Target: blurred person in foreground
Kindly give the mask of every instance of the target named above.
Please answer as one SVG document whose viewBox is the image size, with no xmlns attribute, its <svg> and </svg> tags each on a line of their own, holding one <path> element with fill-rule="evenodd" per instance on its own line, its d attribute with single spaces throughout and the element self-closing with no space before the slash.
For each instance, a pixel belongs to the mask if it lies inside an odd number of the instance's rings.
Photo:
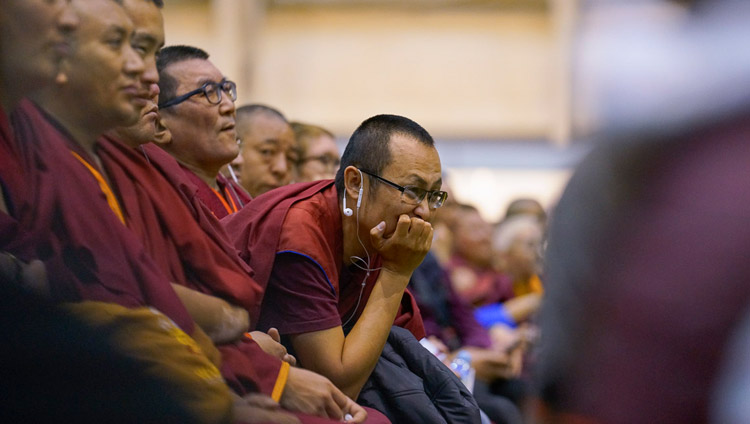
<svg viewBox="0 0 750 424">
<path fill-rule="evenodd" d="M 545 300 L 541 315 L 541 348 L 537 356 L 536 379 L 543 407 L 537 410 L 537 421 L 558 423 L 713 422 L 731 406 L 739 406 L 734 397 L 745 392 L 715 391 L 723 361 L 738 353 L 726 350 L 740 329 L 750 301 L 750 268 L 746 259 L 750 248 L 750 197 L 747 192 L 750 173 L 750 55 L 745 45 L 749 35 L 750 2 L 717 0 L 688 2 L 649 2 L 649 7 L 659 7 L 663 20 L 623 18 L 623 9 L 637 10 L 645 4 L 590 4 L 589 18 L 618 17 L 582 35 L 578 74 L 594 95 L 599 143 L 576 171 L 557 206 L 551 224 L 545 274 Z"/>
<path fill-rule="evenodd" d="M 297 145 L 297 158 L 295 168 L 295 182 L 305 182 L 326 179 L 333 179 L 339 167 L 340 161 L 340 156 L 333 133 L 319 126 L 298 122 L 291 122 L 290 124 L 294 132 Z"/>
</svg>

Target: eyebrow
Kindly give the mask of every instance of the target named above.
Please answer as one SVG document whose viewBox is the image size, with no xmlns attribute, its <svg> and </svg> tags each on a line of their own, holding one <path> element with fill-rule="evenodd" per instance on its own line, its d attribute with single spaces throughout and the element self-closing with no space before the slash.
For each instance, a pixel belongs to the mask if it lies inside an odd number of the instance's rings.
<svg viewBox="0 0 750 424">
<path fill-rule="evenodd" d="M 417 175 L 414 174 L 410 175 L 406 178 L 410 181 L 416 182 L 412 185 L 417 185 L 423 187 L 423 186 L 427 186 L 428 183 L 424 179 Z M 438 188 L 442 186 L 442 177 L 441 177 L 432 185 L 434 186 L 432 187 L 437 186 Z"/>
</svg>

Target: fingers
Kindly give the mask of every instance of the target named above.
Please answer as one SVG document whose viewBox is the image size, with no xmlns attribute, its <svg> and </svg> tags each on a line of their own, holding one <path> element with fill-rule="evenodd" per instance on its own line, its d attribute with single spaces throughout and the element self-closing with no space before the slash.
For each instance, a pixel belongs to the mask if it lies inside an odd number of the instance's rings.
<svg viewBox="0 0 750 424">
<path fill-rule="evenodd" d="M 351 418 L 345 422 L 354 423 L 360 423 L 364 422 L 367 418 L 367 411 L 362 407 L 349 398 L 348 400 L 348 405 L 345 410 L 346 410 L 347 414 L 351 416 Z"/>
<path fill-rule="evenodd" d="M 329 415 L 330 418 L 334 418 L 338 420 L 342 419 L 346 410 L 350 408 L 350 402 L 354 402 L 342 392 L 338 388 L 331 384 L 331 395 L 330 399 L 332 402 L 327 406 L 326 411 Z M 332 412 L 338 415 L 331 415 L 331 411 Z"/>
<path fill-rule="evenodd" d="M 384 243 L 384 238 L 383 238 L 386 227 L 386 223 L 382 220 L 377 226 L 373 227 L 370 231 L 371 238 L 374 242 L 376 246 L 380 246 Z"/>
<path fill-rule="evenodd" d="M 326 417 L 336 420 L 342 420 L 343 416 L 344 416 L 342 408 L 335 402 L 333 398 L 328 398 L 325 404 L 325 409 L 324 413 Z"/>
<path fill-rule="evenodd" d="M 296 357 L 292 355 L 287 353 L 288 354 L 285 354 L 282 360 L 285 362 L 289 363 L 292 366 L 296 366 Z"/>
<path fill-rule="evenodd" d="M 280 335 L 278 331 L 275 327 L 270 327 L 267 333 L 275 342 L 280 343 Z"/>
</svg>

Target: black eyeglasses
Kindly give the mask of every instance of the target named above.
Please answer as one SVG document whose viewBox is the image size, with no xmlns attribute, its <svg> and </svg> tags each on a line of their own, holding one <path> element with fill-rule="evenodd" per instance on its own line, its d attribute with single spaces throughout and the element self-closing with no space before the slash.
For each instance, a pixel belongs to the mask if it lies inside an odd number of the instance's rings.
<svg viewBox="0 0 750 424">
<path fill-rule="evenodd" d="M 228 94 L 232 101 L 237 100 L 236 84 L 230 80 L 223 79 L 222 81 L 218 82 L 209 81 L 204 84 L 199 88 L 172 99 L 158 105 L 159 108 L 161 109 L 173 106 L 183 102 L 193 96 L 202 93 L 206 98 L 210 104 L 216 105 L 220 103 L 222 98 L 222 92 Z"/>
<path fill-rule="evenodd" d="M 441 207 L 447 198 L 447 193 L 443 191 L 431 191 L 415 186 L 401 186 L 365 170 L 361 169 L 361 171 L 385 183 L 398 190 L 402 193 L 401 199 L 406 203 L 417 205 L 423 201 L 427 196 L 428 199 L 428 207 L 435 209 Z"/>
</svg>

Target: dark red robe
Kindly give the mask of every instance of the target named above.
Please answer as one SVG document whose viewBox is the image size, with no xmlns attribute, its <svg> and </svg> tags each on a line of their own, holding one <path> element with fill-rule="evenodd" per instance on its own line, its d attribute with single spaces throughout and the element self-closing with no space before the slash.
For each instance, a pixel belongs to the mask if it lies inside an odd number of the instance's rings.
<svg viewBox="0 0 750 424">
<path fill-rule="evenodd" d="M 250 277 L 251 269 L 239 257 L 213 215 L 190 209 L 178 191 L 164 177 L 160 171 L 141 152 L 110 138 L 102 137 L 98 144 L 99 157 L 121 199 L 128 227 L 136 233 L 148 252 L 160 267 L 167 272 L 170 280 L 201 292 L 223 298 L 250 311 L 252 316 L 257 316 L 263 289 Z M 245 340 L 239 344 L 219 346 L 225 364 L 236 378 L 240 376 L 249 381 L 254 381 L 263 393 L 271 395 L 280 374 L 281 360 L 263 352 L 255 342 Z M 215 222 L 205 230 L 197 223 L 199 219 Z M 161 164 L 171 159 L 175 168 L 179 166 L 172 156 L 160 159 Z"/>
<path fill-rule="evenodd" d="M 354 311 L 360 292 L 360 284 L 364 275 L 346 268 L 342 261 L 342 242 L 341 221 L 338 205 L 338 198 L 332 179 L 314 182 L 294 184 L 275 189 L 253 199 L 251 203 L 240 211 L 222 220 L 229 235 L 244 258 L 256 272 L 255 279 L 263 286 L 273 283 L 272 274 L 277 254 L 292 252 L 299 255 L 300 260 L 312 260 L 319 268 L 315 270 L 322 274 L 320 280 L 327 282 L 337 298 L 339 315 L 343 324 L 353 313 L 356 320 L 366 304 L 380 271 L 375 271 L 370 274 L 358 308 Z M 394 324 L 407 328 L 420 340 L 425 335 L 421 317 L 413 296 L 406 289 Z M 371 268 L 377 268 L 381 260 L 375 254 L 372 259 Z M 286 220 L 291 212 L 296 219 Z M 264 304 L 264 309 L 275 306 Z M 305 282 L 300 282 L 299 286 L 304 286 Z"/>
<path fill-rule="evenodd" d="M 196 189 L 195 194 L 214 215 L 220 219 L 228 215 L 235 213 L 251 200 L 248 194 L 240 187 L 232 184 L 221 173 L 217 177 L 218 190 L 215 190 L 192 171 L 184 166 L 180 166 L 185 178 L 193 183 Z"/>
<path fill-rule="evenodd" d="M 0 213 L 0 250 L 4 251 L 8 249 L 6 245 L 18 236 L 18 222 L 14 217 L 14 212 L 17 208 L 13 201 L 19 197 L 11 191 L 23 187 L 24 174 L 22 169 L 19 165 L 18 157 L 14 145 L 13 136 L 7 116 L 1 106 L 0 109 L 0 186 L 3 192 L 4 200 L 8 209 L 8 213 Z"/>
<path fill-rule="evenodd" d="M 128 307 L 151 306 L 166 314 L 189 335 L 193 330 L 193 322 L 166 278 L 147 254 L 133 234 L 118 219 L 109 206 L 99 186 L 90 173 L 70 152 L 75 151 L 82 156 L 86 155 L 59 125 L 30 102 L 24 100 L 12 115 L 12 124 L 16 134 L 20 163 L 28 175 L 27 185 L 11 192 L 31 191 L 32 206 L 18 218 L 26 232 L 31 235 L 37 257 L 45 261 L 52 291 L 53 297 L 60 301 L 98 300 Z"/>
</svg>

